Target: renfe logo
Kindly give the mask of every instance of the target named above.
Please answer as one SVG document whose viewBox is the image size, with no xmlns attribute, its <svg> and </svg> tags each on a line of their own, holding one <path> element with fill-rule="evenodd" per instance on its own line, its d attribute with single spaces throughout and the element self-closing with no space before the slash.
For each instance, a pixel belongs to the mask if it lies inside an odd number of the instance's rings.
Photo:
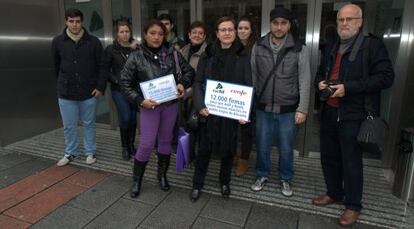
<svg viewBox="0 0 414 229">
<path fill-rule="evenodd" d="M 240 94 L 238 95 L 242 96 L 247 94 L 247 92 L 243 90 L 233 90 L 233 88 L 230 92 L 236 94 Z"/>
</svg>

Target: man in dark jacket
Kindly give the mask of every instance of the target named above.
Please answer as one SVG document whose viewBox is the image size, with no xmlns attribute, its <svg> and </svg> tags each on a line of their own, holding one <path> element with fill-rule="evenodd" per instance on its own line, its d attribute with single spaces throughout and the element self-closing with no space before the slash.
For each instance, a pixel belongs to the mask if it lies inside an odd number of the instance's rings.
<svg viewBox="0 0 414 229">
<path fill-rule="evenodd" d="M 251 59 L 253 78 L 253 82 L 256 87 L 257 98 L 256 121 L 257 160 L 256 161 L 256 182 L 250 187 L 254 191 L 260 191 L 266 183 L 270 174 L 270 156 L 272 144 L 276 138 L 279 155 L 279 175 L 281 191 L 283 195 L 289 197 L 293 195 L 293 191 L 291 182 L 294 174 L 293 161 L 293 148 L 299 124 L 304 123 L 308 111 L 311 76 L 310 71 L 309 59 L 307 49 L 298 40 L 294 38 L 291 32 L 292 21 L 293 17 L 291 11 L 282 7 L 277 7 L 270 12 L 270 31 L 268 34 L 257 41 L 252 50 Z"/>
<path fill-rule="evenodd" d="M 337 14 L 337 31 L 341 41 L 327 49 L 323 57 L 320 68 L 315 80 L 315 85 L 318 89 L 322 102 L 321 107 L 320 138 L 321 161 L 327 190 L 326 194 L 312 199 L 313 204 L 321 206 L 343 201 L 346 209 L 338 220 L 342 226 L 350 226 L 355 223 L 360 215 L 363 184 L 363 174 L 362 153 L 356 139 L 361 123 L 367 116 L 365 109 L 365 97 L 370 98 L 375 111 L 373 115 L 379 115 L 380 91 L 391 86 L 394 78 L 393 68 L 384 43 L 378 38 L 371 36 L 364 36 L 361 31 L 362 21 L 362 11 L 357 5 L 349 4 L 342 7 Z M 363 78 L 366 71 L 367 77 Z"/>
<path fill-rule="evenodd" d="M 64 128 L 65 142 L 65 156 L 56 165 L 62 166 L 67 164 L 79 155 L 79 146 L 77 134 L 77 126 L 79 117 L 84 127 L 84 148 L 87 164 L 92 164 L 96 162 L 95 120 L 96 110 L 96 97 L 101 96 L 105 89 L 106 83 L 106 76 L 103 70 L 103 49 L 99 40 L 95 37 L 89 34 L 82 26 L 83 20 L 83 13 L 77 9 L 68 9 L 65 13 L 66 27 L 62 33 L 54 38 L 52 44 L 52 52 L 57 80 L 57 89 L 59 106 Z"/>
</svg>

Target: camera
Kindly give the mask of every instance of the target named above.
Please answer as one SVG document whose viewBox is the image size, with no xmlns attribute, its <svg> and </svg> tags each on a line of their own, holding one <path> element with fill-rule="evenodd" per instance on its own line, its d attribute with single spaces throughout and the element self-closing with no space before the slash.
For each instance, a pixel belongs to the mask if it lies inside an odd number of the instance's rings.
<svg viewBox="0 0 414 229">
<path fill-rule="evenodd" d="M 328 100 L 331 95 L 335 93 L 336 89 L 329 86 L 341 84 L 340 83 L 338 80 L 326 80 L 325 83 L 326 84 L 328 85 L 328 87 L 327 87 L 319 92 L 320 94 L 320 99 L 321 101 L 325 101 Z"/>
</svg>

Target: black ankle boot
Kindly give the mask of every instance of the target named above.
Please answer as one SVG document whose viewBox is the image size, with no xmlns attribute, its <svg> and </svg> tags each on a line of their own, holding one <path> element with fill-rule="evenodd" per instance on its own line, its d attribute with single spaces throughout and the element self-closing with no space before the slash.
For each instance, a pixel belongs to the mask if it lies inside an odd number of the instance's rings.
<svg viewBox="0 0 414 229">
<path fill-rule="evenodd" d="M 229 198 L 229 197 L 231 193 L 230 187 L 227 183 L 227 186 L 226 184 L 222 184 L 221 187 L 221 193 L 223 198 Z"/>
<path fill-rule="evenodd" d="M 190 193 L 190 198 L 191 202 L 195 202 L 200 198 L 201 194 L 201 189 L 193 188 L 191 194 Z"/>
<path fill-rule="evenodd" d="M 134 126 L 132 126 L 129 130 L 129 138 L 128 147 L 128 151 L 131 156 L 135 156 L 136 151 L 135 144 L 136 131 L 137 127 L 135 124 Z"/>
<path fill-rule="evenodd" d="M 130 160 L 130 155 L 128 149 L 128 145 L 130 140 L 129 133 L 130 135 L 130 131 L 129 129 L 125 129 L 121 128 L 120 131 L 121 140 L 122 148 L 122 156 L 123 160 L 127 160 L 126 161 Z"/>
<path fill-rule="evenodd" d="M 133 177 L 133 184 L 130 190 L 130 194 L 131 198 L 135 198 L 139 196 L 141 187 L 142 181 L 146 166 L 147 162 L 141 162 L 135 159 L 134 158 Z"/>
<path fill-rule="evenodd" d="M 170 155 L 166 155 L 160 154 L 158 152 L 158 171 L 157 176 L 161 190 L 168 191 L 170 188 L 170 186 L 167 179 L 166 174 L 167 173 L 170 161 Z"/>
</svg>

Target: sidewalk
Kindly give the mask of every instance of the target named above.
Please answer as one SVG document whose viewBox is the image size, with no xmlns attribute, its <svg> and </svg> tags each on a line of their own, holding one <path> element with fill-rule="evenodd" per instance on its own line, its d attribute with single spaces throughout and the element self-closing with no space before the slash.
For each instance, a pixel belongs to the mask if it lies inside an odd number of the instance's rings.
<svg viewBox="0 0 414 229">
<path fill-rule="evenodd" d="M 277 151 L 272 152 L 272 170 L 269 182 L 261 192 L 253 192 L 249 188 L 255 178 L 254 168 L 256 152 L 252 152 L 249 162 L 250 169 L 244 177 L 233 177 L 231 182 L 232 194 L 230 200 L 223 200 L 219 193 L 218 176 L 220 164 L 216 159 L 211 161 L 205 184 L 203 198 L 196 205 L 190 202 L 189 197 L 194 169 L 189 167 L 181 173 L 175 172 L 175 155 L 172 155 L 170 170 L 168 175 L 172 190 L 166 193 L 159 190 L 156 177 L 157 157 L 153 156 L 147 166 L 142 193 L 138 200 L 128 198 L 128 190 L 131 184 L 132 161 L 122 161 L 120 153 L 119 131 L 110 129 L 108 125 L 97 124 L 97 152 L 98 162 L 91 166 L 85 164 L 83 155 L 64 168 L 54 168 L 56 161 L 61 158 L 64 146 L 63 129 L 57 129 L 12 144 L 0 149 L 0 209 L 6 203 L 0 213 L 0 228 L 3 228 L 3 220 L 17 220 L 22 223 L 46 225 L 50 221 L 51 227 L 43 226 L 39 228 L 53 228 L 61 222 L 68 228 L 78 228 L 92 223 L 95 218 L 102 215 L 105 226 L 110 224 L 104 220 L 122 214 L 126 216 L 114 221 L 118 228 L 134 228 L 138 225 L 142 228 L 188 228 L 206 224 L 205 228 L 219 228 L 215 223 L 232 228 L 256 228 L 262 226 L 268 228 L 338 228 L 337 219 L 345 207 L 341 205 L 332 205 L 325 207 L 314 206 L 310 202 L 311 198 L 326 192 L 319 158 L 295 157 L 295 179 L 293 180 L 294 196 L 289 198 L 283 197 L 280 192 L 280 186 L 277 180 Z M 364 184 L 363 209 L 357 228 L 376 228 L 374 226 L 388 228 L 411 228 L 414 223 L 414 209 L 391 194 L 391 187 L 383 174 L 379 160 L 364 159 Z M 49 201 L 49 196 L 62 186 L 78 191 L 61 194 L 61 200 Z M 12 210 L 22 204 L 30 211 L 36 212 L 37 216 L 25 216 L 29 213 Z M 43 202 L 33 207 L 31 198 L 37 196 Z M 112 210 L 104 214 L 113 206 L 117 208 L 124 207 L 131 210 Z M 165 221 L 152 218 L 157 215 L 164 215 Z M 121 226 L 131 221 L 134 227 Z M 130 220 L 122 219 L 132 215 L 136 215 Z"/>
<path fill-rule="evenodd" d="M 189 202 L 189 190 L 173 186 L 169 192 L 161 191 L 156 184 L 149 182 L 144 182 L 141 195 L 136 199 L 131 199 L 128 193 L 132 178 L 72 165 L 57 168 L 54 161 L 16 153 L 12 153 L 0 156 L 0 222 L 1 228 L 73 228 L 206 228 L 340 228 L 335 218 L 324 217 L 236 199 L 224 199 L 219 196 L 204 193 L 201 199 L 195 203 Z M 378 228 L 376 227 L 357 223 L 353 228 Z"/>
</svg>

